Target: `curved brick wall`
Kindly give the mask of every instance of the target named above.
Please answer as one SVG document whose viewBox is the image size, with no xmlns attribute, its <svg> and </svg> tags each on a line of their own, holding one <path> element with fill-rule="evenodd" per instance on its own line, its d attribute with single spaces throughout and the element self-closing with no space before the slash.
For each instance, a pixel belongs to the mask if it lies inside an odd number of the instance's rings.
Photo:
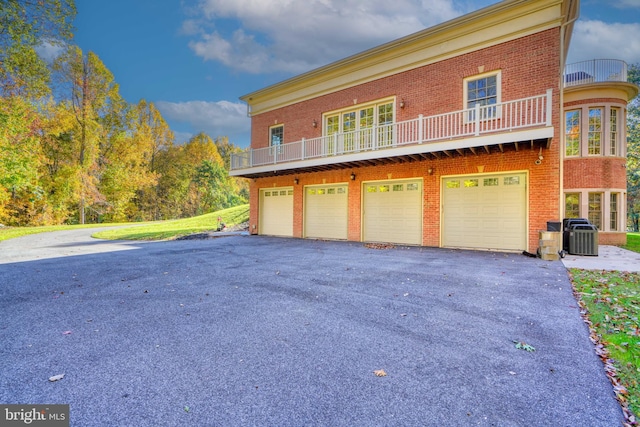
<svg viewBox="0 0 640 427">
<path fill-rule="evenodd" d="M 618 157 L 592 157 L 590 158 L 573 158 L 564 160 L 564 186 L 565 192 L 572 189 L 593 188 L 601 189 L 612 188 L 619 189 L 626 188 L 626 159 Z"/>
</svg>

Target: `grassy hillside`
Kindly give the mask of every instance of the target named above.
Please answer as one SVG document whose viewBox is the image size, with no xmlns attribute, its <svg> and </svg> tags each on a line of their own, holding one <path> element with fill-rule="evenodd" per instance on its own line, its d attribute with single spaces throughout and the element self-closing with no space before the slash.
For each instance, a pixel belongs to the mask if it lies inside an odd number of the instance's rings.
<svg viewBox="0 0 640 427">
<path fill-rule="evenodd" d="M 246 204 L 195 217 L 185 219 L 148 223 L 145 225 L 138 225 L 102 231 L 94 234 L 93 237 L 112 240 L 162 240 L 171 239 L 195 233 L 211 231 L 215 231 L 218 226 L 218 218 L 230 228 L 248 221 L 249 217 L 249 205 Z"/>
<path fill-rule="evenodd" d="M 37 227 L 6 227 L 0 228 L 0 241 L 37 233 L 84 228 L 93 228 L 117 226 L 117 229 L 107 230 L 95 233 L 93 237 L 114 240 L 159 240 L 170 239 L 194 233 L 212 231 L 218 228 L 218 216 L 229 227 L 233 227 L 248 221 L 249 217 L 249 205 L 246 204 L 195 217 L 176 220 L 139 223 L 119 223 L 51 226 Z"/>
</svg>

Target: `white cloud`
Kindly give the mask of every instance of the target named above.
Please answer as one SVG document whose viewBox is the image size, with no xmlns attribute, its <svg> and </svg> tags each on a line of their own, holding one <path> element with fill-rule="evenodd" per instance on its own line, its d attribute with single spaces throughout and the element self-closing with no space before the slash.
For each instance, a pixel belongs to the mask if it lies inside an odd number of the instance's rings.
<svg viewBox="0 0 640 427">
<path fill-rule="evenodd" d="M 188 20 L 183 25 L 183 32 L 195 36 L 188 45 L 194 52 L 206 60 L 218 61 L 229 67 L 246 72 L 259 73 L 279 71 L 299 73 L 440 23 L 461 14 L 453 5 L 453 0 L 370 0 L 366 2 L 359 0 L 233 0 L 202 0 L 199 4 L 200 18 Z M 228 29 L 229 23 L 235 24 L 236 28 Z M 215 27 L 213 31 L 204 30 L 211 26 Z M 196 31 L 196 21 L 199 26 Z"/>
<path fill-rule="evenodd" d="M 53 44 L 49 42 L 45 41 L 38 45 L 35 49 L 38 55 L 46 61 L 49 62 L 53 62 L 62 52 L 66 48 L 60 44 Z"/>
<path fill-rule="evenodd" d="M 250 131 L 250 120 L 247 116 L 247 108 L 245 104 L 226 101 L 211 102 L 203 101 L 171 102 L 159 101 L 154 104 L 168 122 L 188 123 L 195 133 L 203 131 L 213 138 L 220 136 L 228 136 L 232 142 L 238 145 L 247 145 Z M 189 134 L 183 132 L 176 135 L 178 141 L 190 138 Z"/>
<path fill-rule="evenodd" d="M 568 61 L 570 63 L 593 59 L 619 59 L 630 63 L 640 63 L 640 23 L 607 23 L 595 20 L 588 20 L 584 21 L 577 21 L 573 32 Z"/>
<path fill-rule="evenodd" d="M 640 0 L 618 0 L 613 2 L 612 1 L 612 6 L 622 9 L 631 8 L 640 8 Z"/>
</svg>

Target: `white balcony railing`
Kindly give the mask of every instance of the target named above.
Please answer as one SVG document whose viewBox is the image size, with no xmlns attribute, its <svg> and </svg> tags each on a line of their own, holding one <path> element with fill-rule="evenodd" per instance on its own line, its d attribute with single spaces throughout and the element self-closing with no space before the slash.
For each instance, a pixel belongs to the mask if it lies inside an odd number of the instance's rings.
<svg viewBox="0 0 640 427">
<path fill-rule="evenodd" d="M 367 151 L 381 150 L 380 156 L 386 156 L 385 150 L 410 145 L 416 145 L 460 138 L 470 138 L 491 133 L 506 132 L 529 127 L 551 126 L 552 91 L 550 88 L 545 94 L 503 103 L 485 106 L 427 117 L 421 115 L 414 119 L 345 133 L 338 133 L 327 136 L 305 139 L 276 146 L 254 149 L 231 155 L 230 170 L 237 170 L 272 164 L 279 164 L 323 157 L 335 156 L 336 163 L 340 162 L 339 156 Z"/>
<path fill-rule="evenodd" d="M 564 87 L 570 87 L 585 84 L 604 82 L 627 82 L 628 66 L 624 61 L 618 60 L 610 60 L 602 59 L 600 60 L 592 60 L 566 65 L 564 75 Z"/>
</svg>

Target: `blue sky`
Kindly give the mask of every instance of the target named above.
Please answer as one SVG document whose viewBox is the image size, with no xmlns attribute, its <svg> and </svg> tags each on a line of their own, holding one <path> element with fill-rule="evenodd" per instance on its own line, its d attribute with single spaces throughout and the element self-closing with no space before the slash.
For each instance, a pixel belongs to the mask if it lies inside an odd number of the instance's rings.
<svg viewBox="0 0 640 427">
<path fill-rule="evenodd" d="M 250 125 L 245 106 L 238 97 L 298 74 L 495 3 L 494 0 L 170 0 L 76 0 L 77 10 L 74 42 L 86 52 L 91 51 L 97 54 L 114 75 L 126 100 L 135 103 L 143 98 L 155 104 L 176 134 L 178 144 L 202 130 L 211 136 L 229 136 L 231 142 L 245 148 L 249 143 Z M 640 0 L 582 0 L 580 18 L 575 25 L 568 63 L 601 58 L 622 59 L 629 63 L 640 63 Z"/>
</svg>

